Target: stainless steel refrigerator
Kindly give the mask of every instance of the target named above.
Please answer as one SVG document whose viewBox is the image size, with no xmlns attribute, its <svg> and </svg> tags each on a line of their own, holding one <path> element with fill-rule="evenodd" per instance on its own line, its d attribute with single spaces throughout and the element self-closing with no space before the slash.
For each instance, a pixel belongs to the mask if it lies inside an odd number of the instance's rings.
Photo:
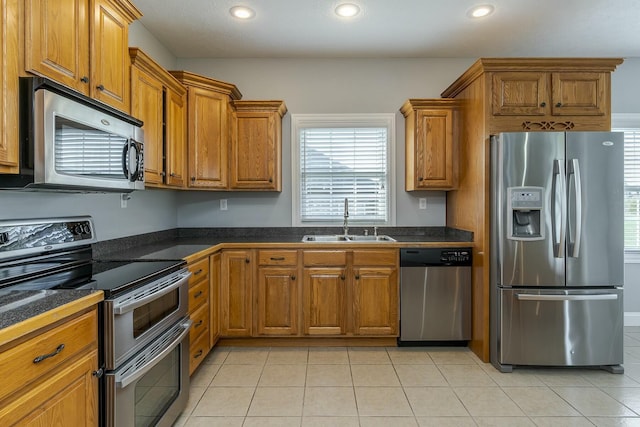
<svg viewBox="0 0 640 427">
<path fill-rule="evenodd" d="M 503 133 L 491 138 L 491 331 L 491 361 L 500 371 L 509 372 L 516 365 L 564 366 L 599 366 L 614 372 L 623 372 L 623 255 L 623 133 L 606 132 L 533 132 L 529 133 Z"/>
</svg>

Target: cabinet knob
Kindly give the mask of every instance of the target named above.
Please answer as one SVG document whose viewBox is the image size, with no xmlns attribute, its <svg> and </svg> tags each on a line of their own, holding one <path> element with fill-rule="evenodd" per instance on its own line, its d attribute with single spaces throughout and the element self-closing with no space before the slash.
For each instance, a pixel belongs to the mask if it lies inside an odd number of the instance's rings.
<svg viewBox="0 0 640 427">
<path fill-rule="evenodd" d="M 246 258 L 245 261 L 247 264 L 250 263 L 250 259 L 248 258 Z"/>
<path fill-rule="evenodd" d="M 423 177 L 419 177 L 418 180 L 418 181 L 422 181 L 425 179 Z"/>
<path fill-rule="evenodd" d="M 103 376 L 104 372 L 105 371 L 101 368 L 97 369 L 99 370 L 92 371 L 92 376 L 96 377 L 97 378 L 101 378 Z"/>
<path fill-rule="evenodd" d="M 272 177 L 271 179 L 270 177 L 268 180 L 269 183 L 272 183 L 273 181 Z"/>
<path fill-rule="evenodd" d="M 172 172 L 171 174 L 170 172 L 170 176 L 172 177 L 176 177 L 176 174 Z"/>
<path fill-rule="evenodd" d="M 105 88 L 104 87 L 101 83 L 100 85 L 96 86 L 97 89 L 101 91 L 104 91 Z"/>
<path fill-rule="evenodd" d="M 554 106 L 559 107 L 563 106 L 561 105 L 563 104 L 559 102 Z"/>
<path fill-rule="evenodd" d="M 340 277 L 341 280 L 345 280 L 345 278 L 346 278 L 344 274 L 343 273 Z"/>
<path fill-rule="evenodd" d="M 87 82 L 88 84 L 89 80 L 88 76 L 83 76 L 80 80 L 81 82 L 86 84 Z"/>
<path fill-rule="evenodd" d="M 294 275 L 292 275 L 291 278 L 292 281 L 295 281 L 296 280 L 296 276 Z"/>
<path fill-rule="evenodd" d="M 196 177 L 194 176 L 192 176 L 191 179 L 192 182 L 195 182 L 196 181 Z"/>
<path fill-rule="evenodd" d="M 540 105 L 540 107 L 545 107 L 546 106 L 546 102 L 541 102 Z"/>
<path fill-rule="evenodd" d="M 165 177 L 166 175 L 166 174 L 164 171 L 160 173 L 160 176 Z"/>
<path fill-rule="evenodd" d="M 359 280 L 360 279 L 360 275 L 358 274 L 356 274 L 355 277 L 356 280 Z"/>
</svg>

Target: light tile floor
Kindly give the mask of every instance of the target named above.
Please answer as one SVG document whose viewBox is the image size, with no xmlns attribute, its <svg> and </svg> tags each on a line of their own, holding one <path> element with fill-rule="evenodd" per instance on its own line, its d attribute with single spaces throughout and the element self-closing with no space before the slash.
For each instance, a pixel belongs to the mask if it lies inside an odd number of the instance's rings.
<svg viewBox="0 0 640 427">
<path fill-rule="evenodd" d="M 419 348 L 334 348 L 245 348 L 217 347 L 192 376 L 188 407 L 176 422 L 174 427 L 259 426 L 347 427 L 464 426 L 572 426 L 640 426 L 640 327 L 625 327 L 625 375 L 615 375 L 600 370 L 521 368 L 507 375 L 482 362 L 466 348 L 423 347 Z"/>
</svg>

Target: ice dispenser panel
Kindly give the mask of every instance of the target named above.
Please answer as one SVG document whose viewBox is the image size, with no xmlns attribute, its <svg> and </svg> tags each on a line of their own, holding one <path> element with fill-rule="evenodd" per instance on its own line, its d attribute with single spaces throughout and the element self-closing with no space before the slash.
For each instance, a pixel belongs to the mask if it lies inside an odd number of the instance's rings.
<svg viewBox="0 0 640 427">
<path fill-rule="evenodd" d="M 520 240 L 524 241 L 544 239 L 543 187 L 510 187 L 507 192 L 508 196 L 507 227 L 508 225 L 507 238 L 513 240 Z"/>
</svg>

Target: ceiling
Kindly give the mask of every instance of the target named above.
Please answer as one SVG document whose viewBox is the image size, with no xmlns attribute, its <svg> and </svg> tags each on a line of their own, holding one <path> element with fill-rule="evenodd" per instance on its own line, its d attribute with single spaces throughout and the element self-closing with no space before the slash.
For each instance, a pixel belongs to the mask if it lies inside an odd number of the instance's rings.
<svg viewBox="0 0 640 427">
<path fill-rule="evenodd" d="M 361 6 L 361 14 L 352 19 L 338 18 L 333 11 L 341 1 L 331 0 L 132 0 L 142 13 L 141 23 L 177 58 L 426 58 L 441 57 L 458 58 L 528 56 L 573 56 L 640 57 L 640 0 L 462 0 L 344 0 Z M 489 3 L 495 6 L 495 13 L 475 21 L 467 17 L 467 12 L 473 5 Z M 234 5 L 250 6 L 256 13 L 255 17 L 245 22 L 230 16 L 229 9 Z"/>
</svg>

